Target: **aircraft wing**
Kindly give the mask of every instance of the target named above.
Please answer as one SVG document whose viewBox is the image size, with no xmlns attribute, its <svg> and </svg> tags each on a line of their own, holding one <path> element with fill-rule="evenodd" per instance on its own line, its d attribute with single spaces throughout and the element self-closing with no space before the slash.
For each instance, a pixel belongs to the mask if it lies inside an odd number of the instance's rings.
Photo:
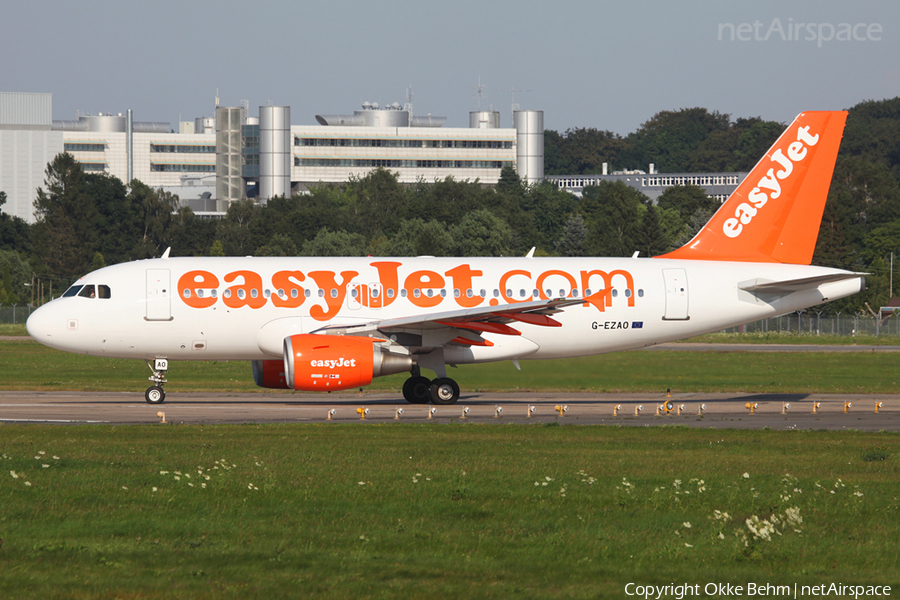
<svg viewBox="0 0 900 600">
<path fill-rule="evenodd" d="M 739 289 L 749 292 L 768 294 L 785 294 L 815 288 L 823 284 L 863 277 L 868 273 L 861 273 L 845 272 L 790 280 L 774 281 L 756 279 L 742 282 L 737 285 Z"/>
<path fill-rule="evenodd" d="M 473 308 L 380 320 L 358 325 L 340 325 L 326 326 L 310 333 L 338 335 L 373 336 L 386 338 L 405 346 L 436 347 L 450 344 L 491 346 L 490 342 L 481 337 L 480 333 L 492 333 L 517 336 L 522 333 L 509 324 L 518 322 L 549 327 L 560 327 L 561 323 L 550 316 L 563 311 L 565 308 L 584 303 L 590 300 L 583 298 L 558 298 Z"/>
</svg>

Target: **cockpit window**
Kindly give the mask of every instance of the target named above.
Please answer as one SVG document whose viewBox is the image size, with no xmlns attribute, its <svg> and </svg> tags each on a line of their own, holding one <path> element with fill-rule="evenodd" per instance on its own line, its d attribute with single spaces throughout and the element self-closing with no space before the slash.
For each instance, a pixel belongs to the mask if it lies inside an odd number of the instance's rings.
<svg viewBox="0 0 900 600">
<path fill-rule="evenodd" d="M 79 291 L 84 286 L 78 285 L 72 285 L 63 295 L 63 297 L 71 297 L 77 295 Z"/>
<path fill-rule="evenodd" d="M 78 294 L 79 297 L 94 298 L 96 297 L 96 293 L 95 286 L 92 284 L 88 285 L 85 285 L 82 289 Z"/>
<path fill-rule="evenodd" d="M 109 286 L 100 284 L 98 287 L 98 297 L 101 299 L 107 299 L 111 298 L 111 292 Z"/>
</svg>

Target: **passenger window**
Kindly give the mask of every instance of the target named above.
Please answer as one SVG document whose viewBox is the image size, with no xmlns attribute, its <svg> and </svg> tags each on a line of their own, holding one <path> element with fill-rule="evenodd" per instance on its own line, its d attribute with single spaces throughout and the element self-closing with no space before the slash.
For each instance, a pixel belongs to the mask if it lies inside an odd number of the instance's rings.
<svg viewBox="0 0 900 600">
<path fill-rule="evenodd" d="M 69 297 L 76 296 L 83 286 L 79 285 L 72 285 L 63 295 L 63 297 Z"/>
<path fill-rule="evenodd" d="M 94 298 L 96 297 L 95 285 L 85 285 L 82 289 L 78 294 L 79 297 Z"/>
</svg>

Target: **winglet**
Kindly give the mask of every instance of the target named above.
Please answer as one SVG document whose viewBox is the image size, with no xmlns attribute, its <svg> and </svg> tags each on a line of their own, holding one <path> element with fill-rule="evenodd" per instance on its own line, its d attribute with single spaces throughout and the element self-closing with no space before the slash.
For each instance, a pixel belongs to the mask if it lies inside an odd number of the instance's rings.
<svg viewBox="0 0 900 600">
<path fill-rule="evenodd" d="M 810 264 L 818 235 L 822 216 L 847 115 L 847 111 L 809 111 L 799 115 L 705 226 L 688 244 L 659 258 Z"/>
<path fill-rule="evenodd" d="M 167 247 L 167 248 L 160 258 L 164 259 L 168 259 L 170 254 L 171 248 L 172 247 Z"/>
</svg>

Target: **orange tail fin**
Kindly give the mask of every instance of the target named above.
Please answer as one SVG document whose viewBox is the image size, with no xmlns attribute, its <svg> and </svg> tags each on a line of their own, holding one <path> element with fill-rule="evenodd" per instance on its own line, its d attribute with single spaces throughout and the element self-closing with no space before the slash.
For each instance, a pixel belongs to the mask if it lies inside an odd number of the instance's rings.
<svg viewBox="0 0 900 600">
<path fill-rule="evenodd" d="M 810 111 L 799 115 L 700 232 L 686 245 L 659 258 L 810 264 L 818 235 L 820 224 L 847 115 L 847 111 Z"/>
</svg>

